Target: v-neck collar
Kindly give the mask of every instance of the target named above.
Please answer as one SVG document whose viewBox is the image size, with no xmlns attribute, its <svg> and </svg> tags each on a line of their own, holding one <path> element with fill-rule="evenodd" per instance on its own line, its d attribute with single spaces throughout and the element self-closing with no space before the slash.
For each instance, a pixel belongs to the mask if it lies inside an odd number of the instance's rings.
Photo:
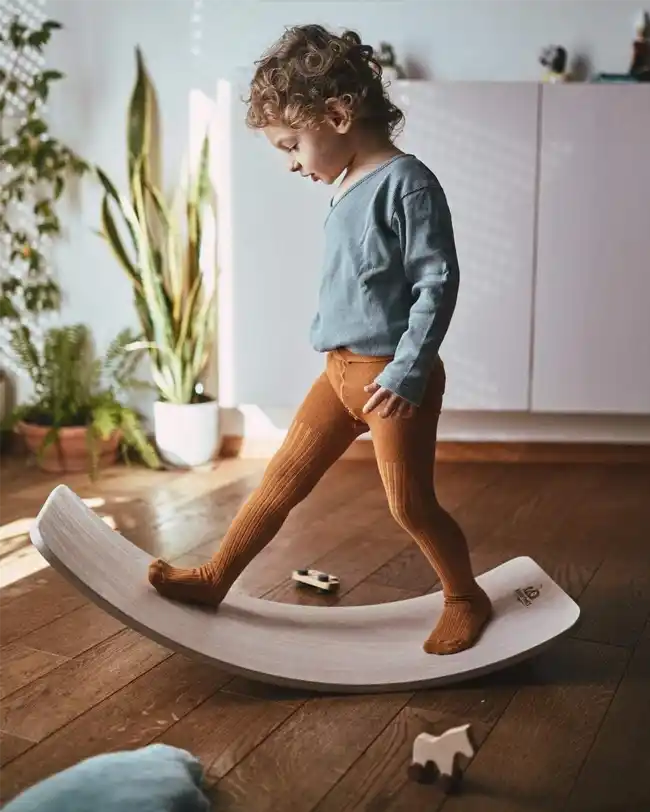
<svg viewBox="0 0 650 812">
<path fill-rule="evenodd" d="M 328 220 L 330 215 L 343 199 L 355 189 L 394 162 L 402 158 L 411 157 L 415 157 L 410 153 L 401 153 L 391 157 L 357 180 L 348 187 L 338 198 L 334 197 L 330 200 L 330 205 L 327 218 Z"/>
</svg>

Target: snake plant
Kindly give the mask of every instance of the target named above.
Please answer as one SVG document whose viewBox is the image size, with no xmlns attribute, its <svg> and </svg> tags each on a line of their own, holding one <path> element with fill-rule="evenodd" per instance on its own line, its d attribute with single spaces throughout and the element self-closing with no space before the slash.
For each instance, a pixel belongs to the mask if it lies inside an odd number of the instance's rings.
<svg viewBox="0 0 650 812">
<path fill-rule="evenodd" d="M 154 176 L 153 166 L 154 128 L 154 91 L 140 49 L 136 47 L 136 79 L 129 105 L 127 134 L 129 194 L 120 193 L 104 172 L 96 166 L 96 171 L 103 188 L 101 210 L 102 236 L 106 239 L 133 286 L 135 307 L 144 338 L 133 346 L 147 348 L 152 366 L 152 377 L 162 399 L 169 402 L 183 404 L 204 400 L 200 380 L 205 371 L 214 335 L 214 292 L 199 264 L 206 207 L 213 206 L 209 178 L 209 139 L 205 134 L 196 173 L 189 172 L 185 183 L 179 185 L 171 203 L 167 202 Z M 114 206 L 122 218 L 122 229 L 118 228 L 113 212 Z"/>
</svg>

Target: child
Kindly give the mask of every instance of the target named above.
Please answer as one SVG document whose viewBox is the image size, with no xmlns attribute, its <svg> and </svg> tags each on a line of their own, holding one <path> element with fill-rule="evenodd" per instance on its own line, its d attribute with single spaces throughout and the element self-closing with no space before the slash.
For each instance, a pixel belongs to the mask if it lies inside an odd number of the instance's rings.
<svg viewBox="0 0 650 812">
<path fill-rule="evenodd" d="M 326 251 L 319 307 L 310 335 L 315 349 L 326 354 L 325 370 L 313 384 L 256 490 L 235 518 L 213 559 L 198 569 L 179 569 L 157 559 L 150 566 L 149 580 L 160 594 L 171 599 L 217 606 L 244 568 L 275 537 L 291 510 L 309 494 L 327 470 L 360 434 L 371 431 L 380 474 L 393 517 L 413 538 L 439 576 L 443 589 L 445 609 L 423 647 L 427 653 L 450 654 L 473 646 L 492 613 L 491 602 L 473 577 L 466 540 L 457 524 L 438 503 L 432 486 L 437 427 L 445 386 L 445 371 L 438 352 L 455 308 L 459 276 L 452 222 L 444 193 L 435 175 L 418 159 L 397 149 L 391 140 L 404 115 L 386 96 L 373 52 L 352 32 L 337 36 L 314 24 L 289 29 L 261 60 L 251 84 L 247 124 L 263 131 L 271 144 L 287 157 L 290 171 L 328 185 L 343 176 L 325 220 Z"/>
</svg>

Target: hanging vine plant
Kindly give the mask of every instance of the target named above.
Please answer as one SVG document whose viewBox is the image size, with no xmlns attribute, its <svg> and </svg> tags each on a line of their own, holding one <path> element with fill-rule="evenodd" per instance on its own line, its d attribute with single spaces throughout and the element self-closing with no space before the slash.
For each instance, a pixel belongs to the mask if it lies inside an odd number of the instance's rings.
<svg viewBox="0 0 650 812">
<path fill-rule="evenodd" d="M 59 309 L 60 290 L 52 271 L 48 250 L 52 240 L 61 233 L 61 223 L 56 208 L 70 178 L 83 175 L 90 167 L 77 154 L 52 134 L 44 114 L 52 83 L 65 78 L 61 71 L 45 69 L 44 50 L 55 30 L 62 28 L 60 23 L 49 19 L 35 28 L 16 15 L 0 32 L 0 337 L 0 344 L 7 349 L 14 334 L 33 331 L 41 314 Z"/>
</svg>

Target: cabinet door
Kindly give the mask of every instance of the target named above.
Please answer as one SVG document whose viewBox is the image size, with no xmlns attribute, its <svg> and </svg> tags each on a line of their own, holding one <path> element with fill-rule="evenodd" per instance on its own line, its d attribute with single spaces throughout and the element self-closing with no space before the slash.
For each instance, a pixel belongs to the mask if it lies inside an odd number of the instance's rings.
<svg viewBox="0 0 650 812">
<path fill-rule="evenodd" d="M 532 407 L 539 412 L 650 413 L 650 87 L 627 85 L 546 86 L 543 91 L 538 244 L 537 259 Z"/>
<path fill-rule="evenodd" d="M 402 81 L 394 84 L 390 94 L 406 114 L 406 124 L 398 146 L 419 156 L 438 177 L 446 193 L 452 213 L 460 265 L 461 283 L 457 308 L 441 352 L 449 376 L 445 408 L 461 410 L 525 410 L 529 408 L 530 360 L 535 198 L 539 87 L 535 84 Z"/>
</svg>

